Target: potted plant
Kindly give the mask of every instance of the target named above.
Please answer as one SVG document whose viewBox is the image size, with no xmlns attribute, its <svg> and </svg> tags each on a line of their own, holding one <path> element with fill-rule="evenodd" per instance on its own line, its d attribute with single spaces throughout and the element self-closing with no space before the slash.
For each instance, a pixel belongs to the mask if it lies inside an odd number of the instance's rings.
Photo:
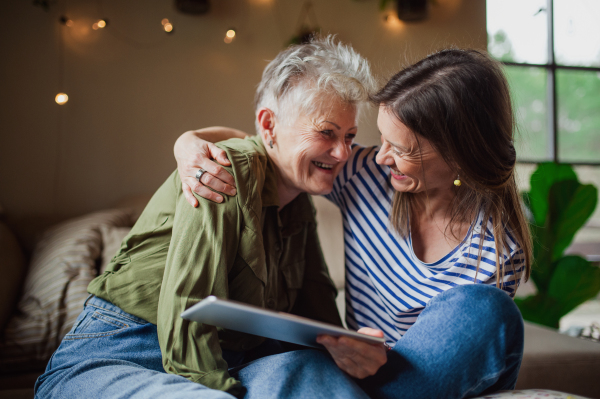
<svg viewBox="0 0 600 399">
<path fill-rule="evenodd" d="M 530 276 L 537 288 L 537 293 L 528 297 L 514 299 L 525 320 L 551 327 L 558 328 L 560 318 L 587 300 L 596 296 L 600 290 L 600 268 L 578 255 L 564 255 L 564 252 L 571 243 L 576 233 L 585 223 L 593 213 L 598 201 L 598 194 L 596 186 L 581 184 L 571 165 L 550 163 L 541 163 L 531 177 L 531 190 L 527 193 L 523 193 L 524 204 L 529 207 L 534 257 Z"/>
</svg>

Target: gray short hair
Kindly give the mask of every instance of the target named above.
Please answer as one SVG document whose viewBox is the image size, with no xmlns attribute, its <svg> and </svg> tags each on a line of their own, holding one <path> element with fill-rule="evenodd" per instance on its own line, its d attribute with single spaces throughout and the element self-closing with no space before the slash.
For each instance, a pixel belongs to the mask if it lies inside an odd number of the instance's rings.
<svg viewBox="0 0 600 399">
<path fill-rule="evenodd" d="M 279 120 L 285 123 L 291 123 L 300 115 L 312 115 L 332 99 L 338 99 L 357 108 L 358 115 L 375 88 L 375 81 L 371 74 L 369 62 L 349 46 L 336 42 L 334 36 L 330 35 L 324 38 L 313 38 L 310 43 L 292 46 L 281 52 L 265 68 L 255 96 L 255 111 L 263 107 L 271 109 Z"/>
</svg>

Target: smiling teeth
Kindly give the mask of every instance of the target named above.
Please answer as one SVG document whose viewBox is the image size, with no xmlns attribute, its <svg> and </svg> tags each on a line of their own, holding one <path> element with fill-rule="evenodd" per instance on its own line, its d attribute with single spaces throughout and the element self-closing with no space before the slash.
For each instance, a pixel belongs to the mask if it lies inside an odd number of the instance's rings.
<svg viewBox="0 0 600 399">
<path fill-rule="evenodd" d="M 327 169 L 329 170 L 333 168 L 333 165 L 325 164 L 320 162 L 314 161 L 313 160 L 313 164 L 314 164 L 318 167 L 323 169 Z"/>
<path fill-rule="evenodd" d="M 403 175 L 401 176 L 405 175 L 398 170 L 394 168 L 391 168 L 391 171 L 396 175 Z"/>
</svg>

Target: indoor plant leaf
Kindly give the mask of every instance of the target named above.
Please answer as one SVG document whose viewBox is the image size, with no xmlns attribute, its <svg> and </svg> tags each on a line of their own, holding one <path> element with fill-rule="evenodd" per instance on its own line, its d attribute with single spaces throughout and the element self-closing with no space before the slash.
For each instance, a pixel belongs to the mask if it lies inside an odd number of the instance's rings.
<svg viewBox="0 0 600 399">
<path fill-rule="evenodd" d="M 585 301 L 595 297 L 600 291 L 600 268 L 593 265 L 585 259 L 576 255 L 569 255 L 558 260 L 548 290 L 548 297 L 555 299 L 558 313 L 560 314 L 559 318 L 563 316 Z"/>
<path fill-rule="evenodd" d="M 545 225 L 546 221 L 546 216 L 548 212 L 548 197 L 551 186 L 558 181 L 573 180 L 577 181 L 577 176 L 571 166 L 566 164 L 557 164 L 550 161 L 545 163 L 541 163 L 531 176 L 530 180 L 529 205 L 534 217 L 536 223 L 541 226 Z"/>
<path fill-rule="evenodd" d="M 559 307 L 554 298 L 549 297 L 542 293 L 540 293 L 524 298 L 515 298 L 515 302 L 521 313 L 524 320 L 554 328 L 558 328 L 558 322 L 560 318 L 558 311 Z"/>
<path fill-rule="evenodd" d="M 548 218 L 550 223 L 552 243 L 547 243 L 552 251 L 551 261 L 558 260 L 562 255 L 564 251 L 571 243 L 576 233 L 585 223 L 593 213 L 597 203 L 598 193 L 596 188 L 592 185 L 583 185 L 576 181 L 558 181 L 550 187 L 549 198 L 549 214 Z"/>
</svg>

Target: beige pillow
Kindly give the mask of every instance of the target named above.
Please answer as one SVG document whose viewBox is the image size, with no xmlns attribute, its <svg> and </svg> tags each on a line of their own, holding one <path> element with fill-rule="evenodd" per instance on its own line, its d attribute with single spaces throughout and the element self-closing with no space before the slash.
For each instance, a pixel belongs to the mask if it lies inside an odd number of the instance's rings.
<svg viewBox="0 0 600 399">
<path fill-rule="evenodd" d="M 105 272 L 107 266 L 120 248 L 123 240 L 131 230 L 131 227 L 101 226 L 101 230 L 103 245 L 101 261 L 99 271 L 99 275 Z"/>
<path fill-rule="evenodd" d="M 43 366 L 60 343 L 61 339 L 70 329 L 82 309 L 83 304 L 88 295 L 87 286 L 97 273 L 97 261 L 100 257 L 102 246 L 101 226 L 132 226 L 130 210 L 109 210 L 88 215 L 62 223 L 48 230 L 35 247 L 21 297 L 17 306 L 17 314 L 10 319 L 6 328 L 4 338 L 0 344 L 0 372 L 9 371 L 19 371 Z"/>
<path fill-rule="evenodd" d="M 1 335 L 15 305 L 25 271 L 25 260 L 19 244 L 17 240 L 6 224 L 0 221 L 0 317 L 0 335 Z"/>
</svg>

